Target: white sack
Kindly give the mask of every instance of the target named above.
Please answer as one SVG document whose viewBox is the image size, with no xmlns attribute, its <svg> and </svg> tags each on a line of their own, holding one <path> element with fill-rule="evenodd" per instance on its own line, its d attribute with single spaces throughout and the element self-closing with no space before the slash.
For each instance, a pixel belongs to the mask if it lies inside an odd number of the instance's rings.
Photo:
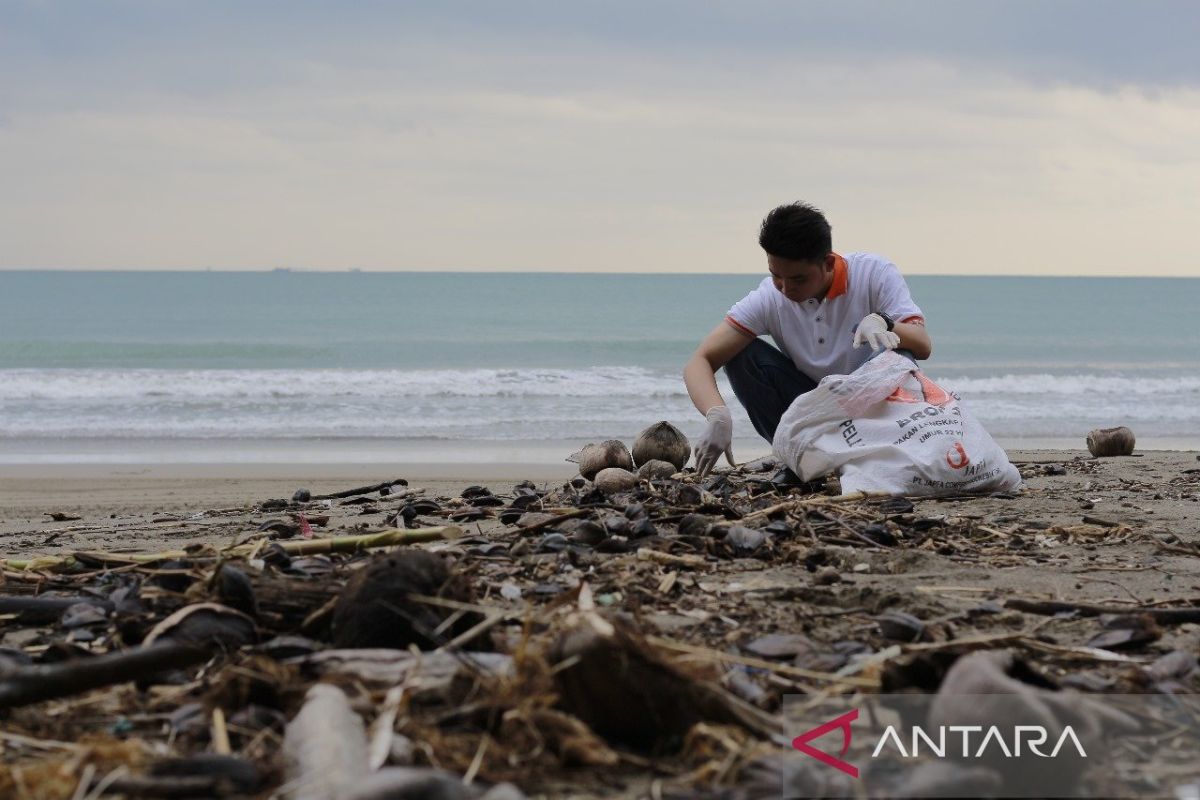
<svg viewBox="0 0 1200 800">
<path fill-rule="evenodd" d="M 1021 478 L 1004 451 L 965 408 L 957 395 L 934 384 L 908 359 L 891 351 L 877 356 L 849 375 L 829 375 L 813 390 L 798 397 L 783 415 L 773 441 L 774 453 L 804 481 L 840 471 L 842 492 L 884 492 L 896 495 L 928 495 L 1009 490 L 1019 487 Z"/>
</svg>

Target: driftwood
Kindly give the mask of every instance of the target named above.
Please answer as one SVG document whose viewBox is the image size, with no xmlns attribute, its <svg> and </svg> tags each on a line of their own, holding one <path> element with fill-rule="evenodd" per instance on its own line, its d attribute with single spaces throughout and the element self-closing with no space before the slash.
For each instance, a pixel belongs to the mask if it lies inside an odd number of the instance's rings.
<svg viewBox="0 0 1200 800">
<path fill-rule="evenodd" d="M 108 566 L 125 566 L 139 564 L 149 564 L 172 559 L 188 559 L 198 562 L 220 558 L 252 555 L 260 547 L 258 542 L 250 542 L 222 550 L 199 554 L 182 550 L 166 551 L 154 553 L 116 553 L 85 551 L 62 557 L 37 557 L 30 559 L 0 559 L 0 565 L 7 569 L 61 572 L 70 572 L 82 568 L 84 563 Z M 289 555 L 306 555 L 340 553 L 351 554 L 367 549 L 457 538 L 463 534 L 461 528 L 450 525 L 415 529 L 391 529 L 365 535 L 281 542 L 279 546 Z"/>
<path fill-rule="evenodd" d="M 316 495 L 311 496 L 311 500 L 337 499 L 351 497 L 376 492 L 395 485 L 400 485 L 407 486 L 408 482 L 404 479 L 396 479 L 381 483 L 328 494 Z"/>
<path fill-rule="evenodd" d="M 66 610 L 77 604 L 88 604 L 104 610 L 111 610 L 113 605 L 112 601 L 86 596 L 63 597 L 53 596 L 0 596 L 0 614 L 8 615 L 13 613 L 23 623 L 37 624 L 58 620 Z"/>
<path fill-rule="evenodd" d="M 1062 601 L 1041 601 L 1017 599 L 1009 599 L 1004 607 L 1023 612 L 1050 615 L 1065 613 L 1074 613 L 1086 617 L 1098 616 L 1104 614 L 1131 615 L 1150 615 L 1156 622 L 1168 624 L 1200 623 L 1200 608 L 1172 608 L 1138 607 L 1068 602 Z"/>
<path fill-rule="evenodd" d="M 166 670 L 184 668 L 204 662 L 210 655 L 210 649 L 187 644 L 163 643 L 133 650 L 52 664 L 22 666 L 8 673 L 0 683 L 0 708 L 10 708 L 77 694 L 94 689 L 147 677 Z"/>
</svg>

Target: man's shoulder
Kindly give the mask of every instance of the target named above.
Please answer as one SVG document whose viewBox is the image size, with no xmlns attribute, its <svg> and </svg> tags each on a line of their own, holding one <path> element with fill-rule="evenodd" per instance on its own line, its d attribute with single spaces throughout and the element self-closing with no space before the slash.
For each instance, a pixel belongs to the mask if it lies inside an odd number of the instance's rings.
<svg viewBox="0 0 1200 800">
<path fill-rule="evenodd" d="M 755 287 L 747 292 L 744 298 L 748 300 L 752 298 L 758 299 L 773 300 L 773 295 L 778 294 L 775 290 L 771 279 L 768 275 L 762 279 Z"/>
<path fill-rule="evenodd" d="M 870 269 L 882 269 L 895 266 L 891 260 L 884 256 L 877 253 L 861 251 L 845 253 L 844 257 L 851 268 Z"/>
<path fill-rule="evenodd" d="M 897 283 L 906 283 L 898 267 L 888 258 L 877 253 L 869 252 L 852 252 L 844 255 L 848 266 L 852 287 L 856 282 L 853 277 L 859 276 L 858 286 L 863 286 L 863 277 L 867 285 L 889 285 Z"/>
</svg>

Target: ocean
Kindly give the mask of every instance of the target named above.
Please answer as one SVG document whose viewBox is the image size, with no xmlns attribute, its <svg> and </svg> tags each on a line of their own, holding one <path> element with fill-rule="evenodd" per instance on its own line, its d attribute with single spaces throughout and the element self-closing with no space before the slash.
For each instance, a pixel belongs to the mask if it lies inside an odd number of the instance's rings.
<svg viewBox="0 0 1200 800">
<path fill-rule="evenodd" d="M 0 272 L 0 463 L 146 461 L 556 460 L 587 441 L 631 437 L 650 423 L 666 418 L 695 438 L 703 427 L 679 376 L 697 342 L 762 275 L 279 272 Z M 914 298 L 926 314 L 935 352 L 923 369 L 955 392 L 1006 447 L 1082 447 L 1091 428 L 1128 424 L 1144 448 L 1200 448 L 1200 337 L 1193 320 L 1200 306 L 1200 280 L 1154 278 L 908 277 Z M 755 435 L 723 378 L 718 383 L 735 412 L 735 454 L 741 459 L 770 450 Z"/>
</svg>

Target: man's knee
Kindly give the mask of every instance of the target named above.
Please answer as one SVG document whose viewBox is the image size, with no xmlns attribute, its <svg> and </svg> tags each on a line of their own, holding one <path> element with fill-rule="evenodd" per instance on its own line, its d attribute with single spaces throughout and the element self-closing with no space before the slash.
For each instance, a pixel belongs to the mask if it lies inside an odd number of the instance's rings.
<svg viewBox="0 0 1200 800">
<path fill-rule="evenodd" d="M 755 339 L 727 362 L 724 368 L 728 376 L 732 379 L 734 374 L 762 376 L 766 371 L 783 366 L 792 366 L 790 361 L 776 348 L 759 339 Z"/>
</svg>

